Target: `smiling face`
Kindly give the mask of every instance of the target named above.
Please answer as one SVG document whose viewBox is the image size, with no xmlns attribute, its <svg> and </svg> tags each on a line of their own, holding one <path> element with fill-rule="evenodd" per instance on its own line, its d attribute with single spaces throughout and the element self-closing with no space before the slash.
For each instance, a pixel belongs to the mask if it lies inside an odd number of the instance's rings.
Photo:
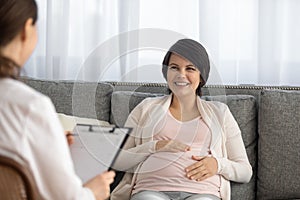
<svg viewBox="0 0 300 200">
<path fill-rule="evenodd" d="M 200 72 L 197 67 L 192 64 L 191 62 L 184 58 L 176 54 L 172 53 L 170 57 L 169 62 L 167 73 L 167 81 L 170 89 L 177 97 L 189 95 L 194 95 L 196 94 L 196 90 L 198 87 L 200 83 Z"/>
</svg>

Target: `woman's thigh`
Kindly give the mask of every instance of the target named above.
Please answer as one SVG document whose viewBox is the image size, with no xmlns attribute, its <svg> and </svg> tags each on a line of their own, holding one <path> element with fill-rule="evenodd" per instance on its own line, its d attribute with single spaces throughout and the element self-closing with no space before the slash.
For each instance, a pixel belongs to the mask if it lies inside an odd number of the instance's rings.
<svg viewBox="0 0 300 200">
<path fill-rule="evenodd" d="M 139 192 L 133 195 L 130 200 L 170 200 L 170 198 L 166 195 L 161 192 L 155 191 L 142 191 L 140 192 Z"/>
<path fill-rule="evenodd" d="M 216 197 L 218 196 L 207 194 L 195 194 L 190 196 L 186 198 L 184 199 L 186 200 L 220 200 L 220 198 Z"/>
</svg>

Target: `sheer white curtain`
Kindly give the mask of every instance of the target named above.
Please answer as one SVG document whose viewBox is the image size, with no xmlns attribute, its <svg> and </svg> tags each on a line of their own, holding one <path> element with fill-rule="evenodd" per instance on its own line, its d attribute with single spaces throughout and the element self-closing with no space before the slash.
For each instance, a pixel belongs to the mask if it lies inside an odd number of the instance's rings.
<svg viewBox="0 0 300 200">
<path fill-rule="evenodd" d="M 223 83 L 234 84 L 278 85 L 300 85 L 300 79 L 296 77 L 300 74 L 300 57 L 296 55 L 300 44 L 300 19 L 298 14 L 300 7 L 300 1 L 294 0 L 227 0 L 223 1 L 211 0 L 200 1 L 199 8 L 199 21 L 200 25 L 199 36 L 199 40 L 203 42 L 210 51 L 217 70 L 221 77 Z"/>
<path fill-rule="evenodd" d="M 86 1 L 78 0 L 36 0 L 39 7 L 39 16 L 38 23 L 39 39 L 37 47 L 31 58 L 26 65 L 24 75 L 31 76 L 36 78 L 53 79 L 81 79 L 89 81 L 97 81 L 102 72 L 101 67 L 97 66 L 97 62 L 101 62 L 102 59 L 108 56 L 109 51 L 118 51 L 118 49 L 105 48 L 107 51 L 102 51 L 101 59 L 100 56 L 89 58 L 96 63 L 92 71 L 89 67 L 84 68 L 86 60 L 93 52 L 97 48 L 102 45 L 108 40 L 121 32 L 127 31 L 131 29 L 137 29 L 138 19 L 130 19 L 130 25 L 129 22 L 130 13 L 133 8 L 139 5 L 137 1 L 127 1 L 109 0 L 90 0 Z M 119 44 L 123 48 L 127 48 L 125 44 Z M 139 9 L 135 9 L 137 14 Z"/>
<path fill-rule="evenodd" d="M 300 85 L 300 58 L 297 51 L 300 45 L 300 19 L 298 15 L 300 8 L 300 0 L 191 0 L 187 1 L 179 0 L 90 0 L 86 1 L 78 0 L 37 0 L 39 5 L 39 32 L 40 38 L 37 49 L 26 67 L 26 74 L 33 77 L 51 79 L 81 79 L 91 81 L 97 80 L 148 81 L 163 82 L 160 64 L 168 46 L 180 38 L 187 37 L 200 41 L 207 49 L 210 55 L 212 66 L 212 71 L 209 82 L 211 84 L 245 84 L 268 85 Z"/>
<path fill-rule="evenodd" d="M 163 1 L 155 0 L 149 1 L 141 1 L 141 12 L 140 27 L 147 27 L 166 28 L 183 34 L 187 37 L 195 39 L 201 42 L 207 49 L 210 55 L 212 66 L 212 70 L 209 81 L 210 84 L 235 84 L 276 85 L 283 85 L 300 86 L 300 56 L 297 56 L 300 43 L 300 18 L 297 13 L 300 8 L 300 1 L 296 0 L 202 0 L 178 1 L 180 0 L 167 0 Z M 160 62 L 162 58 L 152 53 L 152 62 Z M 144 60 L 151 62 L 151 55 L 144 55 Z"/>
</svg>

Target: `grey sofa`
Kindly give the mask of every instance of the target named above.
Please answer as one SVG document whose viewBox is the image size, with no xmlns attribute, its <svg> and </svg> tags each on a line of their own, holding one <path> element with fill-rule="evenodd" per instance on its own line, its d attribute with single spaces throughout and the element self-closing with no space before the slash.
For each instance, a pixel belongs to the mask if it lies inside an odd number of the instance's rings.
<svg viewBox="0 0 300 200">
<path fill-rule="evenodd" d="M 206 86 L 203 90 L 203 98 L 210 101 L 220 101 L 226 103 L 240 126 L 249 159 L 253 168 L 253 176 L 250 182 L 246 184 L 241 184 L 232 182 L 232 200 L 245 199 L 245 200 L 260 199 L 300 199 L 300 87 L 269 87 L 247 86 Z M 54 81 L 40 80 L 24 77 L 22 79 L 25 83 L 51 98 L 58 112 L 83 117 L 96 118 L 100 120 L 104 120 L 119 126 L 123 126 L 128 115 L 135 106 L 146 97 L 153 97 L 168 94 L 168 90 L 165 83 L 136 83 L 114 82 L 102 82 L 60 81 Z M 119 172 L 115 182 L 111 187 L 114 188 L 123 174 Z"/>
</svg>

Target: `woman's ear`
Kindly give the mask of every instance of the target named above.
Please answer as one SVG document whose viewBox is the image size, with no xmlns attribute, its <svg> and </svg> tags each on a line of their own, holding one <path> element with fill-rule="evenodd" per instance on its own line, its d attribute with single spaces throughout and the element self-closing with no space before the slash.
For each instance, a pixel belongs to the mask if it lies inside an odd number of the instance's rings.
<svg viewBox="0 0 300 200">
<path fill-rule="evenodd" d="M 22 42 L 26 41 L 29 37 L 31 37 L 35 30 L 35 28 L 33 24 L 33 20 L 34 19 L 30 18 L 26 20 L 24 27 L 21 33 L 21 38 Z"/>
<path fill-rule="evenodd" d="M 31 18 L 27 19 L 21 32 L 19 36 L 20 47 L 19 56 L 19 60 L 20 60 L 19 64 L 22 66 L 23 66 L 30 56 L 35 48 L 35 47 L 37 43 L 37 29 L 35 24 L 33 24 L 33 20 L 34 19 Z"/>
</svg>

